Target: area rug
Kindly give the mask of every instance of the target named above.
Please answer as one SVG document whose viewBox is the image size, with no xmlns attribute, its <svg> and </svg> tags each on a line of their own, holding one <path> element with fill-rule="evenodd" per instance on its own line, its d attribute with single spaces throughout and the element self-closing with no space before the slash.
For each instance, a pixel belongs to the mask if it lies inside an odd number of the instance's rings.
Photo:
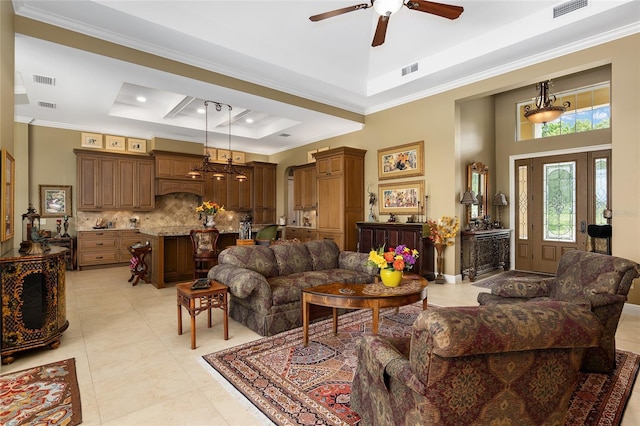
<svg viewBox="0 0 640 426">
<path fill-rule="evenodd" d="M 534 278 L 539 277 L 540 279 L 555 276 L 552 274 L 536 273 L 532 272 L 515 270 L 510 270 L 486 278 L 472 283 L 473 286 L 484 288 L 491 288 L 496 283 L 507 279 L 520 278 Z"/>
<path fill-rule="evenodd" d="M 354 342 L 356 338 L 371 331 L 371 310 L 363 310 L 340 316 L 337 336 L 333 336 L 331 319 L 310 325 L 309 344 L 306 348 L 302 346 L 302 332 L 300 328 L 203 356 L 205 367 L 225 385 L 231 384 L 235 393 L 249 401 L 260 415 L 278 425 L 358 425 L 360 417 L 350 409 L 351 386 L 357 363 Z M 567 425 L 617 425 L 621 419 L 640 365 L 640 356 L 629 352 L 617 351 L 617 368 L 613 376 L 581 373 L 578 385 L 571 401 Z M 410 327 L 421 310 L 421 303 L 403 307 L 397 313 L 393 310 L 384 311 L 378 330 L 381 335 L 398 337 L 410 335 Z"/>
<path fill-rule="evenodd" d="M 7 426 L 30 425 L 56 425 L 73 426 L 82 422 L 80 397 L 75 368 L 75 358 L 69 359 L 11 373 L 0 376 L 0 424 Z"/>
</svg>

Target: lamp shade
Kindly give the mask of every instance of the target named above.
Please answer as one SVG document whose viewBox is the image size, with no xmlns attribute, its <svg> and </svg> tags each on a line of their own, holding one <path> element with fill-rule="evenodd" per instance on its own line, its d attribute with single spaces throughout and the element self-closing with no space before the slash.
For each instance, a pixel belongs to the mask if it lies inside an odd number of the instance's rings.
<svg viewBox="0 0 640 426">
<path fill-rule="evenodd" d="M 549 93 L 550 80 L 538 83 L 535 88 L 539 90 L 539 93 L 535 100 L 535 109 L 528 105 L 524 107 L 525 111 L 524 115 L 530 122 L 537 123 L 547 123 L 555 120 L 562 115 L 571 104 L 571 103 L 567 101 L 561 106 L 555 106 L 556 97 Z"/>
<path fill-rule="evenodd" d="M 504 194 L 500 192 L 496 194 L 495 194 L 493 198 L 493 205 L 498 206 L 507 206 L 508 204 L 505 194 Z"/>
<path fill-rule="evenodd" d="M 466 190 L 468 191 L 465 191 L 461 200 L 461 204 L 470 205 L 479 203 L 478 202 L 476 196 L 474 192 L 470 190 Z"/>
</svg>

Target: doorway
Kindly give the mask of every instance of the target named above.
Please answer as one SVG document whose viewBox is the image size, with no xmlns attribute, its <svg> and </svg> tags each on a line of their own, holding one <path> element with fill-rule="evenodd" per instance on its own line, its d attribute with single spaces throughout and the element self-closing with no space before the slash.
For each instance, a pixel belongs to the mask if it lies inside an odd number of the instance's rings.
<svg viewBox="0 0 640 426">
<path fill-rule="evenodd" d="M 607 223 L 602 214 L 604 210 L 609 208 L 610 200 L 611 150 L 603 150 L 523 159 L 515 161 L 515 251 L 515 269 L 551 273 L 555 273 L 560 257 L 569 250 L 585 250 L 587 246 L 587 228 L 589 224 Z"/>
</svg>

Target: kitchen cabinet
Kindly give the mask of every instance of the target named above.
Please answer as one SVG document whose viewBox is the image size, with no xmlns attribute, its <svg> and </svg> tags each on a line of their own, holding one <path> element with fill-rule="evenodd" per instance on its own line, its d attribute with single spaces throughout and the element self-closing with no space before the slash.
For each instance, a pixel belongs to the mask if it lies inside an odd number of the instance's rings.
<svg viewBox="0 0 640 426">
<path fill-rule="evenodd" d="M 131 154 L 98 153 L 75 150 L 77 158 L 78 211 L 95 211 L 121 209 L 127 209 L 141 211 L 149 211 L 155 209 L 154 166 L 154 162 L 146 156 Z"/>
<path fill-rule="evenodd" d="M 101 266 L 129 263 L 131 256 L 126 247 L 141 241 L 141 236 L 138 229 L 119 230 L 105 229 L 106 230 L 84 231 L 77 231 L 78 246 L 77 251 L 77 261 L 78 269 L 82 271 L 82 267 Z"/>
<path fill-rule="evenodd" d="M 81 211 L 88 210 L 116 209 L 118 204 L 117 195 L 118 183 L 117 158 L 93 154 L 86 155 L 74 151 L 77 155 L 77 182 L 78 194 L 77 198 L 78 204 L 77 210 Z"/>
<path fill-rule="evenodd" d="M 367 151 L 348 147 L 341 147 L 313 154 L 316 159 L 317 217 L 317 232 L 318 238 L 330 238 L 335 241 L 341 250 L 348 250 L 355 251 L 358 239 L 356 223 L 364 219 L 364 157 Z M 346 169 L 349 173 L 343 173 Z"/>
<path fill-rule="evenodd" d="M 365 253 L 383 246 L 388 247 L 396 247 L 403 244 L 412 249 L 418 250 L 419 256 L 412 271 L 424 277 L 428 280 L 435 280 L 434 265 L 434 248 L 433 244 L 429 238 L 429 228 L 426 224 L 420 223 L 399 223 L 357 222 L 358 236 L 358 240 L 357 251 Z"/>
<path fill-rule="evenodd" d="M 252 168 L 246 167 L 238 167 L 239 170 L 247 176 L 247 180 L 242 182 L 238 181 L 231 176 L 226 178 L 227 186 L 227 194 L 225 206 L 225 210 L 230 210 L 238 212 L 253 212 L 253 191 L 254 187 L 253 182 L 253 172 Z"/>
<path fill-rule="evenodd" d="M 248 165 L 253 167 L 253 223 L 270 224 L 276 222 L 276 171 L 277 165 L 272 163 L 252 162 Z"/>
<path fill-rule="evenodd" d="M 317 201 L 316 192 L 316 164 L 308 164 L 310 165 L 301 166 L 294 168 L 293 172 L 294 190 L 294 210 L 315 210 Z"/>
<path fill-rule="evenodd" d="M 302 242 L 312 241 L 318 239 L 318 235 L 316 229 L 312 228 L 290 227 L 286 227 L 285 232 L 285 239 L 293 239 L 295 238 Z"/>
<path fill-rule="evenodd" d="M 119 190 L 119 208 L 142 211 L 147 211 L 155 209 L 154 174 L 154 161 L 150 159 L 118 159 L 119 181 L 120 181 Z"/>
<path fill-rule="evenodd" d="M 60 344 L 60 337 L 69 325 L 66 315 L 65 260 L 67 249 L 53 246 L 49 252 L 37 255 L 23 255 L 14 250 L 0 257 L 0 276 L 2 300 L 1 355 L 3 364 L 14 362 L 14 354 L 18 352 L 47 346 L 55 350 Z"/>
<path fill-rule="evenodd" d="M 155 187 L 157 195 L 164 195 L 172 193 L 181 192 L 190 193 L 201 196 L 205 195 L 205 180 L 204 176 L 192 178 L 187 175 L 194 167 L 199 166 L 202 162 L 203 157 L 200 155 L 187 154 L 154 150 L 151 153 L 154 159 L 155 165 Z"/>
</svg>

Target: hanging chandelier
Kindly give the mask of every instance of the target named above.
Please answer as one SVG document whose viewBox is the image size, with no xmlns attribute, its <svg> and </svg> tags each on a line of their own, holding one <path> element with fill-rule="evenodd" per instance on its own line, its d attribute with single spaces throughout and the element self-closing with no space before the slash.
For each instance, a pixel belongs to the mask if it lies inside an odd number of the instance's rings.
<svg viewBox="0 0 640 426">
<path fill-rule="evenodd" d="M 232 107 L 230 105 L 215 101 L 208 100 L 204 101 L 205 111 L 205 135 L 204 156 L 201 164 L 193 168 L 187 175 L 194 179 L 204 176 L 208 173 L 211 174 L 211 178 L 215 180 L 224 180 L 228 176 L 232 177 L 239 182 L 247 181 L 247 176 L 240 170 L 233 165 L 233 160 L 231 154 L 224 165 L 212 163 L 208 149 L 208 110 L 209 104 L 213 104 L 219 113 L 222 109 L 223 105 L 228 108 L 228 137 L 229 153 L 231 153 L 231 116 Z"/>
<path fill-rule="evenodd" d="M 549 95 L 549 86 L 552 82 L 549 80 L 536 84 L 536 89 L 540 91 L 535 100 L 536 109 L 532 109 L 532 105 L 526 105 L 524 108 L 525 112 L 524 115 L 530 122 L 537 123 L 545 123 L 553 121 L 562 115 L 571 104 L 569 101 L 565 101 L 562 106 L 554 106 L 556 99 L 555 95 Z"/>
</svg>

